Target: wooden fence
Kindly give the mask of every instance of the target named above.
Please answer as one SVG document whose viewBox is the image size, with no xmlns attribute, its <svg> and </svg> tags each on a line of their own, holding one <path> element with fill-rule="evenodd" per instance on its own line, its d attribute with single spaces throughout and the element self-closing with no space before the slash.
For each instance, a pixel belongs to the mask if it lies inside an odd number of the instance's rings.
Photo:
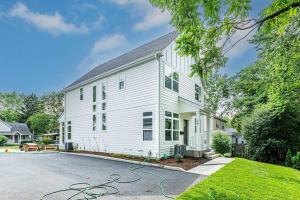
<svg viewBox="0 0 300 200">
<path fill-rule="evenodd" d="M 248 148 L 246 144 L 238 144 L 234 143 L 233 145 L 232 143 L 231 153 L 233 157 L 249 158 L 248 157 Z"/>
</svg>

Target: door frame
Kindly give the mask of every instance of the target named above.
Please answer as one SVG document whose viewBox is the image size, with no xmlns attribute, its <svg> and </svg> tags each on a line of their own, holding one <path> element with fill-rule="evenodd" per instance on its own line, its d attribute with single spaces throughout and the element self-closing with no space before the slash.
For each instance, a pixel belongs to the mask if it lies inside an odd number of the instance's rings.
<svg viewBox="0 0 300 200">
<path fill-rule="evenodd" d="M 188 146 L 189 140 L 189 136 L 188 138 L 189 134 L 189 120 L 183 119 L 183 132 L 184 130 L 183 138 L 184 136 L 183 140 L 183 143 L 187 146 Z"/>
</svg>

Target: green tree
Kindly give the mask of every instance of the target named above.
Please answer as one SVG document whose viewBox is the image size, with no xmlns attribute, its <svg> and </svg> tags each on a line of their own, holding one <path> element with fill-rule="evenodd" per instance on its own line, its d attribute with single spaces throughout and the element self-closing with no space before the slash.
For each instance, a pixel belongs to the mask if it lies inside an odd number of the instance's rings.
<svg viewBox="0 0 300 200">
<path fill-rule="evenodd" d="M 229 153 L 231 148 L 230 137 L 223 132 L 221 131 L 215 131 L 213 134 L 212 147 L 216 152 L 222 154 Z"/>
<path fill-rule="evenodd" d="M 27 120 L 27 124 L 29 125 L 30 129 L 34 131 L 35 134 L 43 134 L 50 131 L 56 131 L 58 127 L 58 122 L 56 117 L 55 116 L 43 113 L 38 113 L 32 116 Z"/>
<path fill-rule="evenodd" d="M 0 118 L 2 121 L 9 122 L 18 122 L 20 118 L 20 114 L 16 111 L 10 109 L 7 109 L 0 111 Z"/>
<path fill-rule="evenodd" d="M 15 92 L 11 92 L 13 93 L 0 93 L 0 110 L 11 110 L 15 112 L 17 112 L 19 111 L 21 107 L 23 102 L 22 97 Z"/>
<path fill-rule="evenodd" d="M 62 113 L 64 110 L 63 104 L 64 98 L 64 93 L 62 92 L 51 92 L 41 97 L 41 101 L 42 101 L 44 107 L 44 111 L 48 114 L 55 116 L 57 117 L 55 118 L 59 118 L 59 117 Z"/>
<path fill-rule="evenodd" d="M 0 135 L 0 145 L 2 145 L 2 146 L 6 144 L 7 142 L 7 137 L 2 135 Z"/>
<path fill-rule="evenodd" d="M 20 121 L 22 122 L 26 122 L 28 119 L 30 117 L 37 113 L 38 113 L 42 110 L 43 104 L 42 106 L 40 99 L 39 101 L 39 97 L 32 93 L 33 94 L 27 95 L 22 95 L 23 100 L 23 104 L 20 110 L 21 118 L 20 116 Z"/>
<path fill-rule="evenodd" d="M 171 23 L 181 35 L 177 40 L 177 49 L 181 55 L 188 55 L 193 57 L 196 63 L 192 67 L 192 75 L 196 74 L 203 78 L 207 77 L 215 70 L 223 67 L 226 61 L 226 53 L 243 38 L 233 42 L 233 45 L 228 45 L 228 41 L 231 41 L 232 36 L 238 31 L 245 31 L 246 36 L 258 28 L 260 33 L 271 32 L 274 28 L 281 31 L 286 25 L 290 23 L 293 17 L 299 14 L 299 10 L 300 4 L 299 0 L 274 0 L 270 6 L 262 12 L 262 15 L 257 19 L 253 19 L 249 18 L 248 13 L 250 9 L 250 0 L 211 0 L 207 1 L 199 0 L 149 0 L 153 5 L 170 12 L 172 16 Z"/>
</svg>

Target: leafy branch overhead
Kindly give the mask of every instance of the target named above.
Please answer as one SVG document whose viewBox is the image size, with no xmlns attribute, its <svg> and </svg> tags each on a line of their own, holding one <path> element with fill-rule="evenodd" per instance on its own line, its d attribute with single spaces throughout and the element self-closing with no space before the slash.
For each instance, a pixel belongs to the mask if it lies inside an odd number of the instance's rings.
<svg viewBox="0 0 300 200">
<path fill-rule="evenodd" d="M 256 19 L 248 19 L 248 12 L 251 8 L 250 6 L 251 0 L 211 0 L 207 1 L 203 0 L 149 0 L 153 5 L 163 10 L 168 10 L 172 16 L 171 23 L 181 34 L 177 41 L 177 49 L 180 54 L 194 57 L 195 63 L 192 67 L 192 75 L 198 75 L 205 79 L 209 76 L 216 70 L 222 68 L 225 64 L 227 60 L 226 55 L 233 47 L 252 32 L 263 26 L 270 28 L 274 27 L 278 23 L 289 23 L 286 21 L 284 22 L 285 16 L 291 14 L 295 14 L 300 6 L 300 0 L 277 0 L 273 2 L 269 9 L 266 9 L 260 18 Z M 229 46 L 227 45 L 231 38 L 237 31 L 246 31 L 245 35 L 236 41 L 232 42 Z"/>
</svg>

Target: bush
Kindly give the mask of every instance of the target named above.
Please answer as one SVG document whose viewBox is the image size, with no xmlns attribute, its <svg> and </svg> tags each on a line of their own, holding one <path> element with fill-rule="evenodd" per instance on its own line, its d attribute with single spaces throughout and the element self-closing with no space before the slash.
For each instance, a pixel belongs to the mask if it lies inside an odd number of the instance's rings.
<svg viewBox="0 0 300 200">
<path fill-rule="evenodd" d="M 216 131 L 213 135 L 212 148 L 213 148 L 215 152 L 222 154 L 229 153 L 231 148 L 230 137 L 223 132 L 219 131 Z"/>
<path fill-rule="evenodd" d="M 45 145 L 52 144 L 55 142 L 51 139 L 47 137 L 43 137 L 41 141 L 41 143 Z"/>
<path fill-rule="evenodd" d="M 293 156 L 292 159 L 293 164 L 293 168 L 300 170 L 300 152 L 297 152 L 296 156 Z"/>
<path fill-rule="evenodd" d="M 7 137 L 2 135 L 0 135 L 0 145 L 5 145 L 7 142 Z"/>
<path fill-rule="evenodd" d="M 289 148 L 286 155 L 285 165 L 288 167 L 293 167 L 292 154 Z"/>
<path fill-rule="evenodd" d="M 183 156 L 180 154 L 176 154 L 175 157 L 176 162 L 182 162 Z"/>
<path fill-rule="evenodd" d="M 262 162 L 275 163 L 281 163 L 285 161 L 279 153 L 280 150 L 285 151 L 289 149 L 295 149 L 299 148 L 300 142 L 300 120 L 293 110 L 289 110 L 287 109 L 283 111 L 282 110 L 278 111 L 278 109 L 261 108 L 255 110 L 252 114 L 243 121 L 243 127 L 242 127 L 244 136 L 247 142 L 247 145 L 249 149 L 249 158 L 258 161 Z"/>
<path fill-rule="evenodd" d="M 224 157 L 229 158 L 231 157 L 231 153 L 226 153 L 225 152 Z"/>
</svg>

